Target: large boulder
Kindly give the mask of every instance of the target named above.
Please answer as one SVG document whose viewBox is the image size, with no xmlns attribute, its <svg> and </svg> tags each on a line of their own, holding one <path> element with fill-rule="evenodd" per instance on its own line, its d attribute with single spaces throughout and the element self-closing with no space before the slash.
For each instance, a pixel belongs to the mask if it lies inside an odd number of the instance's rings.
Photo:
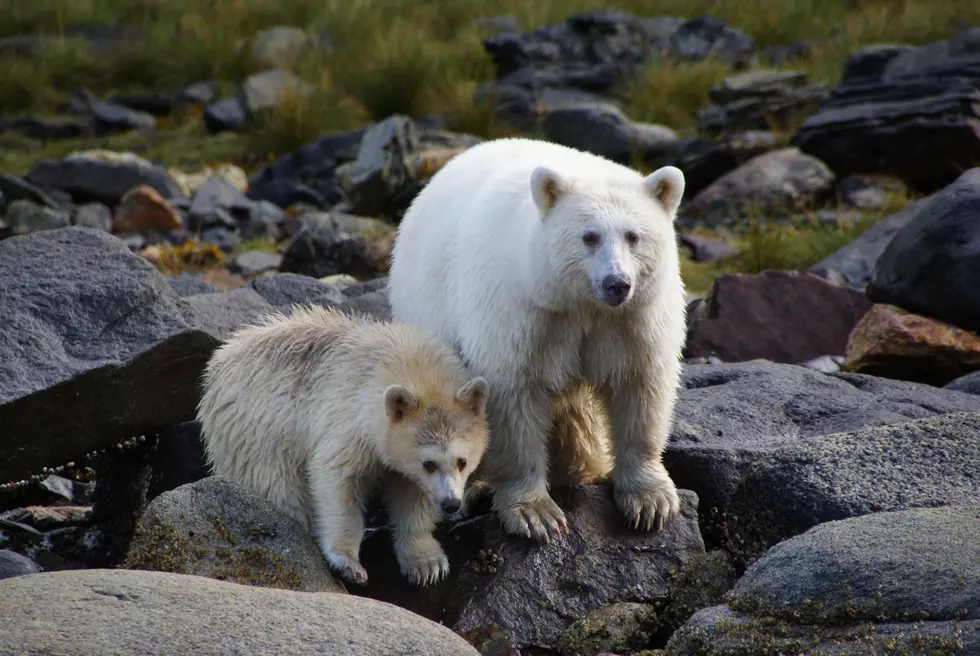
<svg viewBox="0 0 980 656">
<path fill-rule="evenodd" d="M 915 655 L 980 653 L 980 540 L 980 506 L 971 505 L 877 513 L 851 519 L 825 523 L 772 548 L 743 575 L 731 592 L 726 604 L 699 611 L 669 640 L 666 655 L 681 656 L 738 653 L 904 654 Z"/>
<path fill-rule="evenodd" d="M 146 261 L 131 252 L 122 241 L 102 231 L 78 226 L 11 238 L 0 242 L 0 327 L 0 420 L 3 457 L 0 461 L 0 481 L 17 480 L 48 465 L 61 464 L 124 439 L 157 431 L 195 416 L 200 374 L 220 338 L 204 319 L 168 285 L 163 276 Z"/>
<path fill-rule="evenodd" d="M 980 166 L 966 171 L 931 201 L 927 211 L 921 211 L 896 233 L 877 261 L 873 279 L 866 292 L 873 302 L 896 305 L 912 312 L 933 317 L 974 332 L 980 332 L 980 232 L 977 228 L 977 217 L 980 213 Z"/>
<path fill-rule="evenodd" d="M 371 600 L 333 593 L 310 593 L 243 585 L 189 575 L 141 571 L 96 569 L 35 574 L 0 581 L 0 614 L 4 619 L 4 629 L 0 634 L 0 652 L 12 654 L 69 653 L 78 656 L 102 656 L 109 653 L 123 653 L 133 656 L 202 653 L 227 656 L 247 653 L 251 656 L 296 656 L 314 654 L 344 656 L 416 654 L 420 656 L 476 656 L 479 652 L 448 629 L 397 607 Z"/>
</svg>

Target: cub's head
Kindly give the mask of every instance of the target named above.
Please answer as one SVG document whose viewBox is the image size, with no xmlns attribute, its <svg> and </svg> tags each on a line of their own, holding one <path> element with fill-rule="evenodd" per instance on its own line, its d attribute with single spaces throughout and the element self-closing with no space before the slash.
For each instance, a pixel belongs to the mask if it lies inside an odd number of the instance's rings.
<svg viewBox="0 0 980 656">
<path fill-rule="evenodd" d="M 388 423 L 386 457 L 388 465 L 417 484 L 437 510 L 450 515 L 460 509 L 466 482 L 481 460 L 488 441 L 488 429 L 485 418 L 487 383 L 482 377 L 476 377 L 460 387 L 451 398 L 420 398 L 403 386 L 394 385 L 387 388 L 384 395 L 384 405 Z"/>
<path fill-rule="evenodd" d="M 665 166 L 644 178 L 640 176 L 611 179 L 570 177 L 548 167 L 538 167 L 531 173 L 530 182 L 533 200 L 539 211 L 544 251 L 539 265 L 550 269 L 543 275 L 557 282 L 572 301 L 589 296 L 603 307 L 619 307 L 652 288 L 663 265 L 676 259 L 676 238 L 673 223 L 684 192 L 686 178 L 677 167 Z"/>
</svg>

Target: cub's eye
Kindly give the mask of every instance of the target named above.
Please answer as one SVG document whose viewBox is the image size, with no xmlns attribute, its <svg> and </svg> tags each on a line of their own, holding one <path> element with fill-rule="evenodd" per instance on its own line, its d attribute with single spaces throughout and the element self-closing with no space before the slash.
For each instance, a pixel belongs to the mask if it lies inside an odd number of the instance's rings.
<svg viewBox="0 0 980 656">
<path fill-rule="evenodd" d="M 639 236 L 636 232 L 632 231 L 628 231 L 625 235 L 626 240 L 629 245 L 632 246 L 637 244 L 639 240 Z"/>
<path fill-rule="evenodd" d="M 598 244 L 600 239 L 598 234 L 594 232 L 588 232 L 583 235 L 582 239 L 584 243 L 588 246 L 594 246 Z"/>
<path fill-rule="evenodd" d="M 423 461 L 423 467 L 426 472 L 431 474 L 435 472 L 437 468 L 435 461 Z"/>
<path fill-rule="evenodd" d="M 457 460 L 457 466 L 459 471 L 463 471 L 466 467 L 467 463 L 466 459 L 461 458 Z"/>
</svg>

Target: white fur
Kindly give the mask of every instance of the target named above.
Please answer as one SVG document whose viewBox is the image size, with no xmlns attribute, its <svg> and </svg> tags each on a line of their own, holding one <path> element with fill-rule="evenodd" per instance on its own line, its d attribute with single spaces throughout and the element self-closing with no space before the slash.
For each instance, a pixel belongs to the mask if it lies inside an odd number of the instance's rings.
<svg viewBox="0 0 980 656">
<path fill-rule="evenodd" d="M 489 382 L 488 419 L 492 438 L 479 475 L 494 489 L 494 506 L 509 531 L 546 540 L 568 529 L 564 515 L 548 494 L 549 461 L 561 461 L 564 474 L 580 480 L 602 478 L 610 468 L 617 502 L 630 524 L 647 530 L 661 526 L 680 511 L 676 489 L 661 461 L 679 385 L 680 356 L 685 336 L 685 302 L 673 221 L 685 186 L 682 172 L 667 166 L 647 176 L 603 158 L 547 142 L 519 139 L 503 139 L 480 144 L 451 159 L 417 196 L 399 226 L 392 256 L 389 287 L 394 319 L 430 329 L 457 349 L 471 371 Z M 631 284 L 624 301 L 616 306 L 603 283 L 617 277 Z M 587 231 L 599 237 L 592 247 L 582 241 Z M 608 462 L 607 436 L 615 465 Z"/>
<path fill-rule="evenodd" d="M 206 451 L 215 473 L 250 486 L 315 534 L 328 562 L 344 579 L 363 584 L 368 576 L 359 562 L 366 501 L 377 483 L 384 482 L 394 534 L 394 548 L 403 572 L 412 582 L 425 584 L 441 579 L 448 571 L 448 560 L 432 533 L 444 504 L 459 505 L 467 479 L 480 462 L 487 440 L 485 413 L 486 381 L 468 377 L 458 357 L 444 343 L 418 327 L 377 322 L 326 308 L 295 308 L 291 316 L 273 315 L 260 325 L 241 330 L 214 353 L 206 369 L 199 411 Z"/>
</svg>

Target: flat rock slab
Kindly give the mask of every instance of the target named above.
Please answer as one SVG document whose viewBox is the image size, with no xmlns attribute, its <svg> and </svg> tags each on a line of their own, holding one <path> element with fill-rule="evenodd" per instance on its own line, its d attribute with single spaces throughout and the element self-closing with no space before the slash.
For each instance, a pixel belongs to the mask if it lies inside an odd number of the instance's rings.
<svg viewBox="0 0 980 656">
<path fill-rule="evenodd" d="M 365 543 L 361 558 L 370 577 L 367 588 L 348 587 L 351 594 L 362 594 L 395 603 L 452 627 L 458 633 L 496 626 L 519 647 L 555 648 L 567 626 L 591 612 L 617 602 L 653 603 L 667 600 L 670 574 L 705 551 L 697 523 L 697 497 L 681 489 L 682 513 L 661 533 L 637 532 L 626 528 L 607 486 L 581 486 L 553 489 L 554 498 L 568 516 L 570 533 L 547 545 L 537 545 L 526 539 L 505 535 L 495 515 L 483 515 L 441 529 L 436 535 L 450 559 L 451 575 L 440 584 L 421 590 L 407 586 L 399 574 L 386 529 L 375 532 Z"/>
<path fill-rule="evenodd" d="M 740 653 L 750 645 L 766 644 L 782 653 L 808 653 L 849 654 L 896 653 L 911 654 L 972 654 L 980 651 L 980 540 L 980 504 L 870 514 L 847 520 L 825 523 L 774 547 L 748 569 L 729 594 L 726 605 L 700 611 L 670 639 L 666 654 L 705 654 Z"/>
<path fill-rule="evenodd" d="M 4 629 L 0 634 L 0 652 L 8 654 L 31 654 L 70 653 L 74 656 L 189 654 L 269 656 L 346 656 L 415 654 L 421 656 L 474 656 L 480 653 L 448 629 L 397 607 L 372 600 L 331 593 L 310 593 L 241 585 L 191 575 L 125 570 L 79 570 L 36 574 L 0 581 L 0 617 L 4 617 Z"/>
<path fill-rule="evenodd" d="M 219 339 L 214 329 L 177 293 L 151 264 L 131 252 L 122 241 L 102 231 L 81 227 L 69 227 L 0 241 L 0 387 L 0 451 L 0 481 L 18 480 L 45 466 L 61 464 L 118 441 L 161 429 L 195 417 L 199 377 Z"/>
</svg>

